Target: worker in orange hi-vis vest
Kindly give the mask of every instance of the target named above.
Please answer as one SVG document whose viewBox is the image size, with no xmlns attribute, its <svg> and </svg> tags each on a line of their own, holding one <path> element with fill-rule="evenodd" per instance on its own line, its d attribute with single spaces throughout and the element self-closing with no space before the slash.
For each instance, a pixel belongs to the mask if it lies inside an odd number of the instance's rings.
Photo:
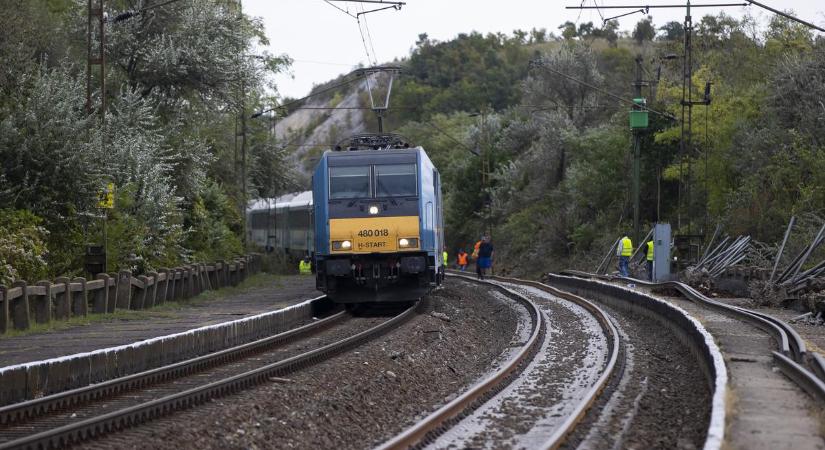
<svg viewBox="0 0 825 450">
<path fill-rule="evenodd" d="M 463 248 L 461 249 L 460 249 L 457 255 L 457 264 L 459 268 L 459 270 L 464 271 L 465 271 L 468 264 L 469 255 L 465 252 Z"/>
</svg>

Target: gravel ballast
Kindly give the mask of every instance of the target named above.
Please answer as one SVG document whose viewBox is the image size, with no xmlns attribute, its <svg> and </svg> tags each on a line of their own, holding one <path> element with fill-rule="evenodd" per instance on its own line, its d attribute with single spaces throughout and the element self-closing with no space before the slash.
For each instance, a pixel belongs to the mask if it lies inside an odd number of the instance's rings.
<svg viewBox="0 0 825 450">
<path fill-rule="evenodd" d="M 352 351 L 270 383 L 236 395 L 222 398 L 192 410 L 181 412 L 124 432 L 86 444 L 87 447 L 150 448 L 369 448 L 387 440 L 444 403 L 486 374 L 497 359 L 511 345 L 515 345 L 518 315 L 515 304 L 493 295 L 486 288 L 451 278 L 443 288 L 430 295 L 420 314 L 391 332 Z"/>
</svg>

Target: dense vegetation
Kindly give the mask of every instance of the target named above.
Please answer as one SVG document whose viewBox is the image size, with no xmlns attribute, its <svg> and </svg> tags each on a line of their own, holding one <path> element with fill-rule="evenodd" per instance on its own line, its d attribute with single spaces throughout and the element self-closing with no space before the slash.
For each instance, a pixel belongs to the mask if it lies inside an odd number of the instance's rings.
<svg viewBox="0 0 825 450">
<path fill-rule="evenodd" d="M 709 233 L 720 222 L 731 234 L 750 234 L 766 243 L 778 240 L 791 213 L 802 217 L 803 228 L 814 228 L 825 212 L 825 39 L 792 22 L 774 17 L 767 27 L 723 15 L 703 17 L 695 26 L 693 90 L 698 101 L 707 82 L 712 83 L 711 105 L 693 108 L 693 146 L 681 153 L 679 120 L 682 89 L 682 26 L 676 21 L 658 26 L 647 17 L 629 31 L 619 31 L 617 24 L 565 23 L 558 27 L 559 37 L 543 29 L 502 34 L 465 33 L 443 43 L 420 34 L 394 90 L 387 127 L 426 147 L 445 179 L 448 243 L 451 249 L 472 244 L 482 232 L 492 231 L 502 266 L 522 272 L 589 264 L 621 233 L 631 229 L 630 177 L 632 140 L 628 124 L 628 105 L 615 98 L 633 98 L 632 84 L 639 60 L 649 106 L 666 115 L 651 114 L 651 128 L 642 136 L 642 217 L 646 224 L 659 220 L 671 222 L 679 233 Z M 116 185 L 115 209 L 108 210 L 109 268 L 143 270 L 199 259 L 226 257 L 243 252 L 242 212 L 244 197 L 272 196 L 301 187 L 283 149 L 269 136 L 268 121 L 249 119 L 250 113 L 273 101 L 276 90 L 266 80 L 289 65 L 289 58 L 258 52 L 265 41 L 261 23 L 242 14 L 236 4 L 219 0 L 182 1 L 106 24 L 106 121 L 101 124 L 99 80 L 92 74 L 92 110 L 85 110 L 86 3 L 73 0 L 18 0 L 0 19 L 5 39 L 0 40 L 0 228 L 0 282 L 80 272 L 84 245 L 101 240 L 103 211 L 97 208 L 98 193 L 109 181 Z M 108 17 L 116 17 L 134 2 L 106 1 Z M 352 85 L 323 94 L 334 107 Z M 319 93 L 341 79 L 317 87 Z"/>
<path fill-rule="evenodd" d="M 242 140 L 241 118 L 256 110 L 273 91 L 266 80 L 289 64 L 289 59 L 255 52 L 258 45 L 266 44 L 261 23 L 243 15 L 237 3 L 218 0 L 183 1 L 162 5 L 158 2 L 105 1 L 107 17 L 114 18 L 138 4 L 147 9 L 123 20 L 108 20 L 105 25 L 106 61 L 105 123 L 100 122 L 101 83 L 94 65 L 91 110 L 86 110 L 86 2 L 70 0 L 14 0 L 0 18 L 3 37 L 0 41 L 0 218 L 0 282 L 82 272 L 85 244 L 101 242 L 104 210 L 97 208 L 98 193 L 110 181 L 116 186 L 115 208 L 107 212 L 109 270 L 128 268 L 140 271 L 192 261 L 231 256 L 242 253 Z M 284 153 L 267 140 L 267 122 L 249 120 L 247 126 L 247 196 L 278 194 L 291 182 L 287 170 L 251 170 L 255 168 L 283 168 Z"/>
<path fill-rule="evenodd" d="M 574 265 L 589 267 L 620 233 L 632 231 L 631 171 L 632 137 L 628 124 L 628 105 L 605 93 L 631 100 L 637 57 L 647 86 L 643 92 L 651 108 L 680 118 L 683 29 L 678 22 L 657 27 L 646 17 L 630 32 L 617 32 L 614 23 L 600 29 L 588 24 L 563 24 L 561 38 L 517 31 L 513 36 L 469 34 L 444 43 L 421 39 L 407 62 L 410 78 L 397 88 L 396 106 L 420 105 L 413 113 L 403 109 L 396 113 L 401 132 L 428 149 L 447 180 L 447 226 L 450 248 L 471 245 L 483 231 L 492 231 L 505 267 L 523 273 Z M 812 233 L 825 215 L 825 54 L 825 39 L 792 22 L 776 17 L 762 30 L 749 18 L 738 20 L 723 15 L 705 17 L 695 26 L 693 100 L 701 100 L 706 82 L 712 83 L 710 106 L 693 107 L 693 147 L 680 154 L 680 121 L 651 113 L 651 127 L 642 137 L 641 215 L 645 228 L 657 220 L 670 222 L 678 233 L 712 233 L 718 222 L 730 234 L 747 234 L 766 242 L 778 241 L 791 214 L 804 217 L 803 232 Z M 490 161 L 490 179 L 485 185 L 482 174 L 485 157 Z M 588 85 L 558 75 L 567 74 Z"/>
</svg>

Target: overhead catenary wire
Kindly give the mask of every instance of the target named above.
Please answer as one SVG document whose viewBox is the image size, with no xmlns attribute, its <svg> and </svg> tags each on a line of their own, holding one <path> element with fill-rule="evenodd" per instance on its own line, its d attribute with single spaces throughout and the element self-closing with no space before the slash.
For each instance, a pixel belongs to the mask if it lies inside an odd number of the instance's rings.
<svg viewBox="0 0 825 450">
<path fill-rule="evenodd" d="M 121 22 L 143 13 L 147 11 L 181 1 L 182 0 L 169 0 L 156 4 L 147 6 L 138 10 L 131 9 L 117 15 L 110 19 L 111 22 Z M 132 5 L 132 2 L 129 3 Z"/>
<path fill-rule="evenodd" d="M 372 53 L 374 62 L 373 64 L 376 65 L 378 64 L 378 58 L 374 48 L 374 44 L 369 27 L 368 20 L 365 14 L 363 18 L 364 23 L 364 27 L 367 34 L 367 39 L 369 43 L 370 49 Z M 364 13 L 362 7 L 362 16 Z"/>
<path fill-rule="evenodd" d="M 557 70 L 544 65 L 541 61 L 534 60 L 529 63 L 533 67 L 538 67 L 590 88 L 622 102 L 627 103 L 641 110 L 644 110 L 656 114 L 674 121 L 679 121 L 676 117 L 668 113 L 661 112 L 640 104 L 635 103 L 633 100 L 622 97 L 606 90 Z"/>
<path fill-rule="evenodd" d="M 422 122 L 431 127 L 445 136 L 465 149 L 471 153 L 476 156 L 480 156 L 480 154 L 442 129 L 437 126 L 433 123 L 429 121 Z"/>
<path fill-rule="evenodd" d="M 279 105 L 254 113 L 250 118 L 256 118 L 266 113 L 281 109 L 287 109 L 289 106 L 300 103 L 308 99 L 344 86 L 354 82 L 360 79 L 361 75 L 356 75 L 355 77 L 320 90 L 312 93 L 304 97 Z"/>
</svg>

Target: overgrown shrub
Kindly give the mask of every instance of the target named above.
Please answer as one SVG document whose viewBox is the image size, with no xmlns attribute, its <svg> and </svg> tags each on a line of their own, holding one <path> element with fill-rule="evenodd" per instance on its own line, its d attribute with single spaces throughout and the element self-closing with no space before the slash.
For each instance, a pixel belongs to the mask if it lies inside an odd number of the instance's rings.
<svg viewBox="0 0 825 450">
<path fill-rule="evenodd" d="M 22 279 L 33 282 L 46 276 L 48 269 L 46 259 L 47 251 L 46 242 L 47 230 L 41 226 L 42 219 L 25 210 L 1 209 L 0 214 L 0 283 L 8 284 L 18 279 Z"/>
</svg>

